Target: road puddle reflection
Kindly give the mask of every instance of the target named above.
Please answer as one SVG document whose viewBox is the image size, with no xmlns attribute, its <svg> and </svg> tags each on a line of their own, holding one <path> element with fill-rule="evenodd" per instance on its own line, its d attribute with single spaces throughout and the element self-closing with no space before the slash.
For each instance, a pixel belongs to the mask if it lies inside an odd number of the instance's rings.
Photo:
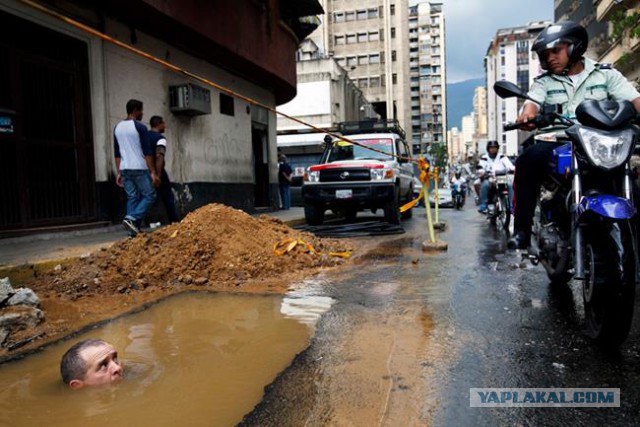
<svg viewBox="0 0 640 427">
<path fill-rule="evenodd" d="M 118 319 L 108 324 L 21 360 L 0 365 L 0 425 L 23 426 L 108 426 L 121 425 L 144 426 L 233 426 L 261 400 L 264 388 L 308 345 L 315 323 L 329 308 L 333 299 L 294 293 L 286 297 L 190 294 L 170 298 L 140 313 Z M 61 383 L 59 364 L 62 355 L 73 343 L 86 338 L 100 338 L 115 345 L 125 366 L 125 380 L 120 384 L 106 388 L 73 391 Z"/>
</svg>

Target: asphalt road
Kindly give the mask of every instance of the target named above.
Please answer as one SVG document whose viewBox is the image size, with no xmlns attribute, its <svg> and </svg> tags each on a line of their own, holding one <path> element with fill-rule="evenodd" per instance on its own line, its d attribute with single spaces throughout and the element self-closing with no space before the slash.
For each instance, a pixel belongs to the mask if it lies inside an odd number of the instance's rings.
<svg viewBox="0 0 640 427">
<path fill-rule="evenodd" d="M 333 297 L 337 301 L 320 322 L 311 344 L 266 391 L 264 400 L 242 423 L 247 426 L 335 426 L 400 426 L 423 425 L 448 426 L 584 426 L 604 425 L 629 426 L 640 425 L 640 324 L 636 315 L 629 339 L 619 350 L 610 351 L 597 348 L 584 334 L 581 294 L 578 282 L 564 288 L 550 288 L 543 269 L 522 262 L 518 254 L 506 251 L 506 238 L 495 230 L 468 204 L 465 211 L 442 210 L 441 215 L 449 227 L 439 236 L 449 244 L 449 252 L 429 255 L 421 252 L 421 242 L 426 239 L 424 210 L 416 212 L 414 218 L 404 223 L 407 233 L 402 235 L 364 238 L 365 248 L 349 271 L 322 276 L 300 286 L 306 292 Z M 620 388 L 621 408 L 470 408 L 470 387 L 605 387 Z"/>
</svg>

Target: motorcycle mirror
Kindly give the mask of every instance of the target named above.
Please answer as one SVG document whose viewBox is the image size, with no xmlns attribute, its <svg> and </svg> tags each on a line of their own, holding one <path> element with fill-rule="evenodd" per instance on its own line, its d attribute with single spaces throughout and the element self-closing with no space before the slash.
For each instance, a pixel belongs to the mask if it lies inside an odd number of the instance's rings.
<svg viewBox="0 0 640 427">
<path fill-rule="evenodd" d="M 522 89 L 513 83 L 505 80 L 495 82 L 493 87 L 495 92 L 499 97 L 503 98 L 520 97 L 518 98 L 530 99 Z"/>
</svg>

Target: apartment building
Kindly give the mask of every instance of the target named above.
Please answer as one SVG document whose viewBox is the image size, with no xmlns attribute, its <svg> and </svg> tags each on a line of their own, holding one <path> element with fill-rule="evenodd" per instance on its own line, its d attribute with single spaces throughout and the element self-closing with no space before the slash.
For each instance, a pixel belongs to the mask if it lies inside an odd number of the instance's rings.
<svg viewBox="0 0 640 427">
<path fill-rule="evenodd" d="M 610 21 L 620 20 L 623 16 L 628 17 L 635 17 L 635 27 L 631 25 L 616 33 L 615 26 L 611 25 L 607 26 L 607 39 L 609 42 L 606 49 L 599 55 L 598 60 L 603 63 L 611 63 L 629 79 L 635 83 L 636 87 L 640 88 L 640 37 L 637 30 L 640 25 L 640 0 L 626 0 L 622 1 L 606 0 L 596 0 L 593 2 L 595 10 L 595 17 L 597 21 L 604 24 Z M 635 36 L 631 33 L 635 30 Z"/>
<path fill-rule="evenodd" d="M 375 111 L 383 119 L 396 118 L 407 132 L 411 127 L 411 110 L 409 80 L 409 61 L 408 0 L 321 0 L 325 12 L 324 21 L 310 37 L 323 50 L 324 54 L 335 59 L 339 65 L 346 69 L 350 77 L 362 91 L 366 99 L 372 104 Z"/>
<path fill-rule="evenodd" d="M 518 154 L 519 143 L 526 137 L 526 133 L 517 131 L 503 132 L 502 127 L 503 122 L 515 120 L 523 101 L 517 98 L 502 99 L 497 97 L 492 89 L 495 82 L 501 80 L 507 80 L 515 83 L 527 92 L 534 78 L 542 72 L 537 55 L 530 50 L 531 43 L 542 30 L 552 22 L 546 21 L 536 21 L 523 26 L 499 29 L 490 44 L 485 57 L 485 68 L 488 91 L 487 100 L 487 136 L 489 140 L 496 140 L 500 142 L 502 152 L 509 156 Z"/>
<path fill-rule="evenodd" d="M 580 23 L 586 28 L 589 35 L 589 48 L 586 55 L 602 63 L 611 63 L 628 78 L 636 83 L 636 87 L 640 87 L 640 37 L 635 36 L 631 33 L 640 26 L 640 0 L 596 0 L 592 2 L 582 2 L 575 0 L 555 0 L 554 7 L 554 20 L 570 20 Z M 626 17 L 635 16 L 635 27 L 632 23 L 618 32 L 615 23 Z"/>
<path fill-rule="evenodd" d="M 447 126 L 446 119 L 446 99 L 445 24 L 442 3 L 438 2 L 423 2 L 409 8 L 409 42 L 411 114 L 411 138 L 415 152 L 426 152 L 431 143 L 445 143 Z"/>
<path fill-rule="evenodd" d="M 487 129 L 488 125 L 487 120 L 487 90 L 483 85 L 475 88 L 473 101 L 474 109 L 474 122 L 473 143 L 467 155 L 478 155 L 482 154 L 485 148 L 487 140 Z"/>
</svg>

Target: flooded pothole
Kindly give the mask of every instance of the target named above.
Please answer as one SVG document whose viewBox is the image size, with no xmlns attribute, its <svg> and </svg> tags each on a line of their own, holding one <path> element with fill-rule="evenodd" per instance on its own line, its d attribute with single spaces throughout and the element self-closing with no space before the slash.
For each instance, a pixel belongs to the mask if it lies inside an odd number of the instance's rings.
<svg viewBox="0 0 640 427">
<path fill-rule="evenodd" d="M 289 365 L 294 356 L 308 346 L 316 321 L 331 307 L 332 299 L 298 292 L 285 297 L 212 294 L 185 294 L 170 298 L 139 313 L 121 318 L 67 341 L 49 347 L 39 353 L 21 360 L 0 365 L 0 425 L 33 426 L 91 426 L 136 425 L 172 426 L 179 425 L 227 426 L 237 424 L 262 398 L 264 387 Z M 72 391 L 61 382 L 59 364 L 62 355 L 73 343 L 86 338 L 99 338 L 114 344 L 125 367 L 125 380 L 116 387 Z"/>
</svg>

